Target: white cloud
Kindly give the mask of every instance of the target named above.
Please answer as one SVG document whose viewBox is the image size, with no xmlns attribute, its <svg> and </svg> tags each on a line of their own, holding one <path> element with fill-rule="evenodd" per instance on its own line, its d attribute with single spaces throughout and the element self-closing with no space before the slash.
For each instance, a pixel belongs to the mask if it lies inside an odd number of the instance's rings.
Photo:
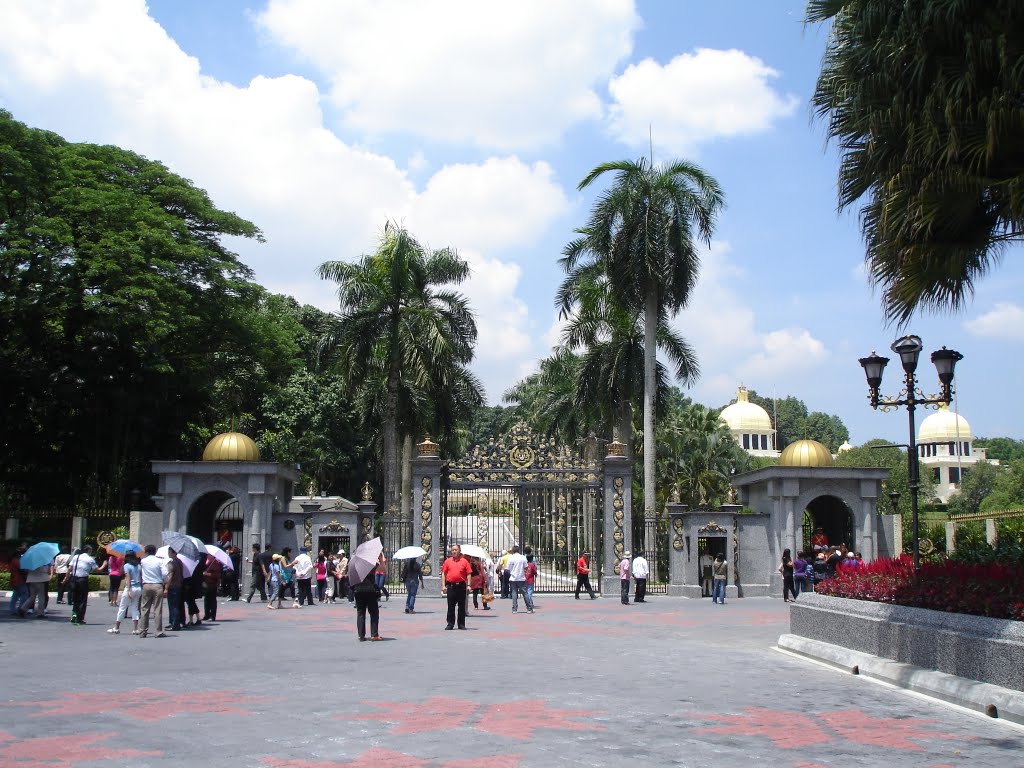
<svg viewBox="0 0 1024 768">
<path fill-rule="evenodd" d="M 713 241 L 710 249 L 702 254 L 701 275 L 688 307 L 673 323 L 696 351 L 703 375 L 690 394 L 698 401 L 712 406 L 724 404 L 734 397 L 739 383 L 764 393 L 775 386 L 787 386 L 794 373 L 803 373 L 818 368 L 828 357 L 827 348 L 809 330 L 797 327 L 769 330 L 760 330 L 755 314 L 743 297 L 751 290 L 746 283 L 747 273 L 730 259 L 732 249 L 727 241 Z"/>
<path fill-rule="evenodd" d="M 579 122 L 601 118 L 603 105 L 594 87 L 604 84 L 632 48 L 632 33 L 641 25 L 632 0 L 524 0 L 503 4 L 453 0 L 426 3 L 419 0 L 352 0 L 342 3 L 331 0 L 271 0 L 257 21 L 278 43 L 297 52 L 324 73 L 331 83 L 330 98 L 341 110 L 344 125 L 369 137 L 385 134 L 409 134 L 437 141 L 506 149 L 530 148 L 555 143 L 567 128 Z"/>
<path fill-rule="evenodd" d="M 479 317 L 478 371 L 493 398 L 499 397 L 509 371 L 534 354 L 528 306 L 519 296 L 521 269 L 506 253 L 533 244 L 570 206 L 549 165 L 506 157 L 441 167 L 419 190 L 392 158 L 349 143 L 324 126 L 319 89 L 311 80 L 292 75 L 256 78 L 242 88 L 200 74 L 199 62 L 185 54 L 148 15 L 143 0 L 96 0 L 87 2 L 7 3 L 0 33 L 0 99 L 18 118 L 78 140 L 118 144 L 159 160 L 208 191 L 216 204 L 258 223 L 266 237 L 266 245 L 232 239 L 231 244 L 269 290 L 286 293 L 325 309 L 336 308 L 333 287 L 315 277 L 316 266 L 328 259 L 353 259 L 372 249 L 387 218 L 404 222 L 427 246 L 454 246 L 470 262 L 472 277 L 463 288 Z M 426 162 L 414 154 L 412 167 Z"/>
<path fill-rule="evenodd" d="M 1008 302 L 1001 302 L 996 304 L 992 310 L 964 323 L 965 328 L 971 333 L 978 336 L 1017 341 L 1024 340 L 1024 309 L 1016 304 Z"/>
<path fill-rule="evenodd" d="M 612 79 L 608 87 L 614 101 L 609 110 L 608 130 L 618 140 L 632 147 L 647 147 L 651 130 L 656 147 L 670 148 L 673 153 L 692 154 L 701 144 L 715 139 L 760 133 L 769 130 L 774 122 L 793 113 L 798 103 L 797 96 L 779 94 L 769 83 L 779 73 L 758 59 L 738 50 L 697 49 L 694 53 L 680 54 L 664 66 L 649 58 L 631 65 L 620 75 Z"/>
</svg>

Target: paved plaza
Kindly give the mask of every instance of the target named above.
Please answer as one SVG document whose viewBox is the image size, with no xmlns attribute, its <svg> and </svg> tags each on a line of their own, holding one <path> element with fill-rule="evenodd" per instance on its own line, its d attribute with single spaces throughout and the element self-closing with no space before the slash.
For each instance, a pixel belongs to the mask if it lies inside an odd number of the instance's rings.
<svg viewBox="0 0 1024 768">
<path fill-rule="evenodd" d="M 616 597 L 575 601 L 572 596 L 538 595 L 536 614 L 511 614 L 511 600 L 496 600 L 490 612 L 470 612 L 467 631 L 444 631 L 444 602 L 420 598 L 416 615 L 403 614 L 403 597 L 395 595 L 381 610 L 381 642 L 357 642 L 353 609 L 347 603 L 270 611 L 258 603 L 222 603 L 217 623 L 144 640 L 131 635 L 128 621 L 117 636 L 106 634 L 114 613 L 102 597 L 91 597 L 86 626 L 70 626 L 67 606 L 50 604 L 52 615 L 43 620 L 7 618 L 5 603 L 0 628 L 4 707 L 0 728 L 0 766 L 245 766 L 249 768 L 446 767 L 641 766 L 842 768 L 898 765 L 908 768 L 1006 768 L 1024 763 L 1024 729 L 799 659 L 775 650 L 775 640 L 788 629 L 788 606 L 779 599 L 751 598 L 726 604 L 653 595 L 646 604 L 623 606 Z"/>
</svg>

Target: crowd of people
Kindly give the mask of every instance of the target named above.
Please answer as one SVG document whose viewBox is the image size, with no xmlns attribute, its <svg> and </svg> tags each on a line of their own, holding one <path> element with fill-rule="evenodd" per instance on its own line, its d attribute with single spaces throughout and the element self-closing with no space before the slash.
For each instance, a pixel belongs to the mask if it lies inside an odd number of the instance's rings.
<svg viewBox="0 0 1024 768">
<path fill-rule="evenodd" d="M 783 595 L 786 602 L 794 601 L 802 592 L 813 591 L 815 584 L 834 578 L 841 572 L 858 568 L 864 563 L 861 553 L 852 551 L 844 543 L 824 550 L 816 548 L 809 552 L 799 551 L 795 559 L 791 555 L 791 549 L 784 550 L 779 570 L 783 577 Z"/>
</svg>

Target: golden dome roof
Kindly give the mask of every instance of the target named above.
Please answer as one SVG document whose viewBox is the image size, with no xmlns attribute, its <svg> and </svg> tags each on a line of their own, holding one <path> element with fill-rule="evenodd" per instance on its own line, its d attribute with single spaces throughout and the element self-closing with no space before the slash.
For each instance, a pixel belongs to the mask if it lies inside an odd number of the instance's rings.
<svg viewBox="0 0 1024 768">
<path fill-rule="evenodd" d="M 918 434 L 917 443 L 947 442 L 954 441 L 972 441 L 973 439 L 970 426 L 965 418 L 949 410 L 948 406 L 940 403 L 939 410 L 935 413 L 930 415 L 921 422 Z"/>
<path fill-rule="evenodd" d="M 783 466 L 818 467 L 830 467 L 834 465 L 833 457 L 826 447 L 819 442 L 808 439 L 792 442 L 783 450 L 779 459 L 779 464 Z"/>
<path fill-rule="evenodd" d="M 202 457 L 202 461 L 247 461 L 254 462 L 260 460 L 260 452 L 258 447 L 252 439 L 240 433 L 234 432 L 227 432 L 215 436 L 208 444 L 204 450 Z"/>
<path fill-rule="evenodd" d="M 749 401 L 746 387 L 739 387 L 737 394 L 737 401 L 723 409 L 719 417 L 726 424 L 731 431 L 743 433 L 758 432 L 772 432 L 773 428 L 769 415 L 763 408 Z"/>
</svg>

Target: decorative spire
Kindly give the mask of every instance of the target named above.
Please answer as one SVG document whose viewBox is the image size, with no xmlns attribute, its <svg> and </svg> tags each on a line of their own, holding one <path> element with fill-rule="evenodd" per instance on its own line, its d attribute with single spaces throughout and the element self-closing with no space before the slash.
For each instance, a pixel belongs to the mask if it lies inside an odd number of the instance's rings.
<svg viewBox="0 0 1024 768">
<path fill-rule="evenodd" d="M 439 445 L 430 439 L 429 435 L 426 435 L 421 443 L 417 444 L 418 454 L 419 457 L 437 457 L 439 454 Z"/>
</svg>

